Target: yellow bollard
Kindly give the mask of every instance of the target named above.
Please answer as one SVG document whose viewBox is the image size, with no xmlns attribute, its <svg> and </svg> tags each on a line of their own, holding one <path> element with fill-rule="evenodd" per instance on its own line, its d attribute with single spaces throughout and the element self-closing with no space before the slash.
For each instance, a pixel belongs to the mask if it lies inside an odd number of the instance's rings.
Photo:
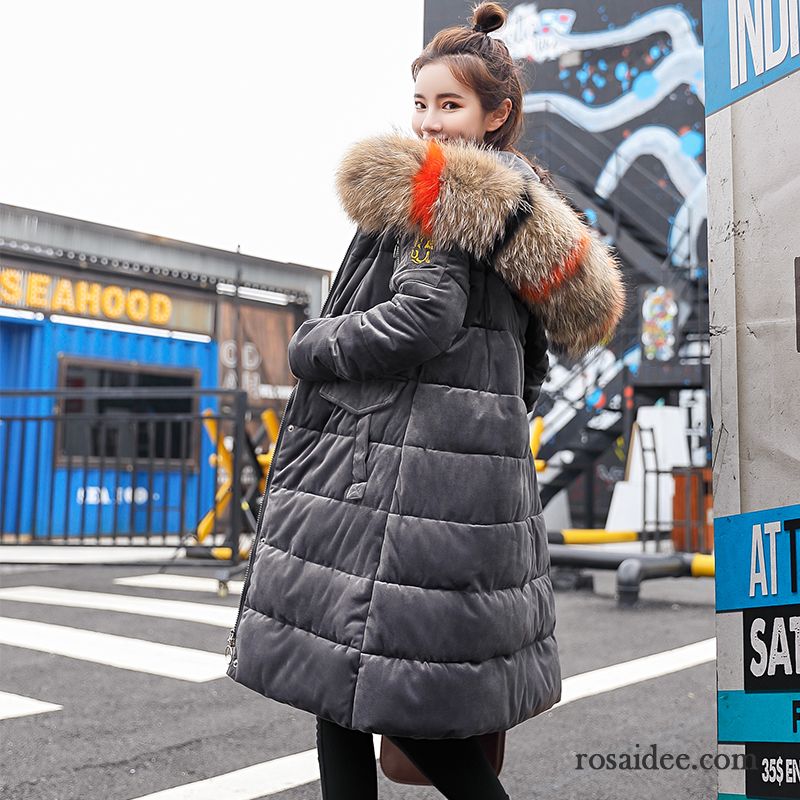
<svg viewBox="0 0 800 800">
<path fill-rule="evenodd" d="M 544 420 L 540 415 L 534 418 L 531 428 L 530 444 L 533 455 L 536 456 L 540 448 L 542 434 L 544 427 Z"/>
<path fill-rule="evenodd" d="M 546 469 L 547 463 L 545 460 L 535 458 L 540 448 L 542 435 L 544 428 L 544 419 L 540 415 L 534 418 L 531 430 L 530 446 L 534 457 L 535 468 L 537 472 L 542 472 Z"/>
<path fill-rule="evenodd" d="M 564 544 L 592 544 L 613 543 L 638 541 L 639 537 L 638 533 L 634 531 L 610 531 L 602 529 L 566 529 L 562 531 Z"/>
<path fill-rule="evenodd" d="M 715 558 L 713 554 L 707 554 L 697 553 L 693 555 L 691 566 L 691 574 L 695 577 L 715 577 Z"/>
</svg>

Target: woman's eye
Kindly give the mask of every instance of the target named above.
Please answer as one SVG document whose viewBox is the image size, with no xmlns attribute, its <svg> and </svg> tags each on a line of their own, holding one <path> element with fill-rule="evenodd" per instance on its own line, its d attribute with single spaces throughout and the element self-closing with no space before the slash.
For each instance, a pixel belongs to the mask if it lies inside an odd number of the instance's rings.
<svg viewBox="0 0 800 800">
<path fill-rule="evenodd" d="M 454 109 L 460 108 L 455 102 L 451 101 L 447 101 L 443 104 L 443 108 L 445 108 L 452 105 Z M 418 110 L 424 110 L 424 104 L 420 101 L 415 101 L 415 108 Z"/>
</svg>

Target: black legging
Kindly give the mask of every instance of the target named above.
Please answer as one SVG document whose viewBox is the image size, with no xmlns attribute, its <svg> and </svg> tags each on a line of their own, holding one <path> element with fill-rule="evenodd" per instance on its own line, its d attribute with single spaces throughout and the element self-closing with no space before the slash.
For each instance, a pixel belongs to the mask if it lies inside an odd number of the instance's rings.
<svg viewBox="0 0 800 800">
<path fill-rule="evenodd" d="M 448 800 L 510 800 L 479 743 L 476 737 L 465 739 L 420 739 L 391 736 L 389 737 Z M 323 800 L 377 800 L 377 764 L 373 742 L 373 734 L 346 728 L 317 716 L 316 738 Z"/>
</svg>

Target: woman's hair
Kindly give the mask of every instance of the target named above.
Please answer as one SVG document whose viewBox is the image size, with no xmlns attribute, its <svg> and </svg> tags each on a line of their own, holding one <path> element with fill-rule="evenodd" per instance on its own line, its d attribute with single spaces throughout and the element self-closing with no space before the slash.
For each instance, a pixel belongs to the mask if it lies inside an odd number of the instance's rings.
<svg viewBox="0 0 800 800">
<path fill-rule="evenodd" d="M 414 80 L 424 65 L 436 62 L 444 62 L 459 82 L 476 92 L 485 113 L 497 109 L 505 98 L 511 98 L 512 108 L 505 122 L 497 130 L 486 132 L 484 143 L 496 149 L 512 151 L 529 163 L 544 184 L 554 187 L 548 171 L 514 147 L 522 133 L 524 122 L 522 107 L 523 90 L 520 67 L 516 65 L 503 41 L 487 34 L 500 28 L 507 21 L 507 12 L 500 4 L 493 2 L 482 2 L 472 8 L 471 26 L 452 26 L 438 32 L 411 65 Z"/>
</svg>

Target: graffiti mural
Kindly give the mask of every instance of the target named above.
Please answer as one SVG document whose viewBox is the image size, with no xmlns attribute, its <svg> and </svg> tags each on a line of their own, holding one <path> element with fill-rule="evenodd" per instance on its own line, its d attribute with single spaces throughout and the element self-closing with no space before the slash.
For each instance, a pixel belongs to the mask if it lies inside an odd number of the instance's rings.
<svg viewBox="0 0 800 800">
<path fill-rule="evenodd" d="M 655 0 L 541 0 L 519 3 L 504 1 L 510 15 L 504 28 L 489 35 L 503 40 L 523 72 L 525 131 L 517 146 L 547 167 L 582 207 L 589 223 L 597 226 L 610 244 L 626 229 L 626 240 L 642 243 L 653 260 L 678 276 L 703 280 L 706 270 L 705 84 L 700 0 L 672 3 Z M 636 252 L 624 253 L 620 242 L 620 254 L 638 323 L 576 363 L 551 357 L 551 366 L 537 411 L 543 416 L 542 455 L 549 467 L 539 478 L 542 486 L 554 481 L 576 458 L 588 431 L 607 430 L 611 448 L 597 462 L 593 492 L 596 514 L 607 511 L 614 480 L 604 480 L 624 462 L 623 437 L 614 438 L 623 417 L 624 375 L 635 381 L 645 365 L 676 363 L 692 345 L 679 329 L 690 315 L 691 300 L 677 300 L 668 283 L 660 291 L 646 271 L 639 271 Z M 425 43 L 445 26 L 469 24 L 472 0 L 425 0 Z M 568 490 L 573 511 L 583 507 L 581 479 Z"/>
<path fill-rule="evenodd" d="M 678 308 L 673 291 L 663 286 L 644 290 L 642 305 L 642 326 L 641 341 L 643 348 L 643 357 L 648 360 L 668 361 L 674 357 L 676 340 L 675 331 Z"/>
<path fill-rule="evenodd" d="M 550 5 L 546 2 L 505 3 L 511 14 L 504 28 L 492 34 L 505 42 L 514 58 L 525 67 L 526 150 L 537 155 L 549 168 L 617 206 L 664 247 L 675 267 L 690 267 L 695 275 L 704 268 L 706 208 L 704 114 L 705 91 L 700 1 L 670 4 L 641 0 L 618 0 L 604 4 L 589 0 L 563 0 Z M 441 0 L 426 3 L 426 40 L 443 25 L 464 23 L 469 16 L 469 5 L 459 0 Z"/>
</svg>

